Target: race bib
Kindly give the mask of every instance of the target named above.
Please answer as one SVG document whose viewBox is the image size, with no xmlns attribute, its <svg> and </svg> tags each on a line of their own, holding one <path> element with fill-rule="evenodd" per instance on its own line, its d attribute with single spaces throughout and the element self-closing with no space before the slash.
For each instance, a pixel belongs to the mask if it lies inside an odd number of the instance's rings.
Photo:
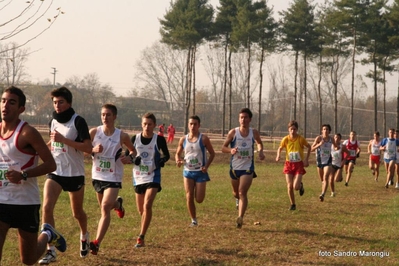
<svg viewBox="0 0 399 266">
<path fill-rule="evenodd" d="M 0 189 L 5 187 L 9 185 L 10 183 L 6 176 L 6 174 L 9 170 L 13 170 L 20 171 L 20 168 L 19 163 L 7 163 L 4 162 L 0 163 Z M 21 184 L 21 180 L 20 182 L 17 184 Z"/>
<path fill-rule="evenodd" d="M 237 151 L 238 157 L 237 155 L 238 159 L 251 159 L 252 157 L 250 153 L 250 150 L 248 149 L 240 149 Z"/>
<path fill-rule="evenodd" d="M 115 160 L 113 157 L 109 157 L 97 156 L 97 160 L 95 160 L 95 168 L 96 172 L 100 172 L 105 173 L 109 172 L 110 173 L 114 173 L 115 169 Z"/>
<path fill-rule="evenodd" d="M 68 146 L 63 143 L 59 142 L 51 142 L 51 152 L 58 153 L 66 153 L 68 150 Z"/>
<path fill-rule="evenodd" d="M 139 167 L 139 173 L 137 174 L 143 175 L 147 175 L 151 173 L 154 170 L 153 163 L 150 159 L 150 161 L 144 161 L 142 158 L 141 163 L 138 167 Z"/>
<path fill-rule="evenodd" d="M 190 157 L 185 160 L 186 162 L 186 167 L 192 170 L 199 169 L 201 166 L 199 162 L 198 158 L 194 157 Z"/>
<path fill-rule="evenodd" d="M 299 152 L 290 152 L 289 155 L 289 161 L 292 162 L 299 162 L 301 161 L 301 157 Z"/>
<path fill-rule="evenodd" d="M 324 158 L 331 156 L 330 155 L 330 150 L 321 150 L 321 157 Z"/>
</svg>

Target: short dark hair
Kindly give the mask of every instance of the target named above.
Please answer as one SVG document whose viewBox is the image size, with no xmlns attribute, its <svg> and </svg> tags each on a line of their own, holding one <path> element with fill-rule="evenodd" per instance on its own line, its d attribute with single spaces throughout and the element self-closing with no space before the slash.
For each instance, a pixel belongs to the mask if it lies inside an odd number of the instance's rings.
<svg viewBox="0 0 399 266">
<path fill-rule="evenodd" d="M 26 97 L 22 90 L 14 86 L 11 86 L 4 91 L 5 92 L 19 96 L 18 97 L 18 107 L 25 106 L 26 102 Z"/>
<path fill-rule="evenodd" d="M 293 126 L 297 128 L 298 129 L 299 128 L 298 123 L 296 120 L 293 120 L 288 123 L 288 128 L 292 127 Z"/>
<path fill-rule="evenodd" d="M 339 133 L 334 134 L 337 136 L 339 136 L 340 139 L 342 139 L 342 135 Z"/>
<path fill-rule="evenodd" d="M 66 103 L 72 104 L 72 101 L 73 97 L 71 91 L 67 88 L 63 86 L 63 87 L 58 88 L 51 91 L 51 98 L 53 99 L 55 97 L 62 97 L 68 102 Z"/>
<path fill-rule="evenodd" d="M 193 115 L 188 118 L 190 119 L 197 120 L 200 125 L 200 119 L 198 115 Z"/>
<path fill-rule="evenodd" d="M 117 107 L 115 105 L 108 103 L 107 103 L 103 105 L 102 108 L 111 110 L 111 112 L 115 115 L 117 115 Z"/>
<path fill-rule="evenodd" d="M 251 118 L 252 118 L 253 115 L 250 109 L 248 108 L 242 108 L 239 113 L 241 114 L 242 113 L 247 113 L 250 119 Z"/>
<path fill-rule="evenodd" d="M 330 124 L 323 124 L 321 128 L 326 127 L 330 130 L 328 131 L 331 132 L 331 128 Z"/>
<path fill-rule="evenodd" d="M 143 118 L 151 119 L 154 123 L 156 126 L 156 118 L 154 114 L 149 112 L 145 113 L 142 117 Z"/>
</svg>

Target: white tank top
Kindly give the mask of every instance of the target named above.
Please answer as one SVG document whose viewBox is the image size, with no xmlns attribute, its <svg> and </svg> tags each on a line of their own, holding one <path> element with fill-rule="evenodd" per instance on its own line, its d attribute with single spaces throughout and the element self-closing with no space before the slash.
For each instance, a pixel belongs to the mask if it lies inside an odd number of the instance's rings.
<svg viewBox="0 0 399 266">
<path fill-rule="evenodd" d="M 33 154 L 22 152 L 17 145 L 18 138 L 22 128 L 27 123 L 23 121 L 20 121 L 12 135 L 6 139 L 0 138 L 0 203 L 6 204 L 25 205 L 29 205 L 40 204 L 40 194 L 36 177 L 29 177 L 26 181 L 22 180 L 19 184 L 12 183 L 5 179 L 5 174 L 10 168 L 17 171 L 26 170 L 37 166 L 38 162 L 38 158 L 37 154 Z"/>
<path fill-rule="evenodd" d="M 249 133 L 247 137 L 242 137 L 240 133 L 239 126 L 235 130 L 235 136 L 231 144 L 232 148 L 238 147 L 237 153 L 232 156 L 231 163 L 231 168 L 234 170 L 254 170 L 254 164 L 253 159 L 254 151 L 253 146 L 254 142 L 253 133 L 253 129 L 249 127 Z"/>
<path fill-rule="evenodd" d="M 323 143 L 320 147 L 318 147 L 316 152 L 317 162 L 319 162 L 321 164 L 327 164 L 331 156 L 332 147 L 333 147 L 332 143 L 332 139 L 333 138 L 329 137 L 328 141 Z M 323 139 L 322 135 L 321 138 Z"/>
<path fill-rule="evenodd" d="M 377 143 L 376 144 L 374 140 L 373 140 L 371 148 L 371 154 L 377 156 L 381 155 L 380 154 L 381 141 L 380 141 Z"/>
<path fill-rule="evenodd" d="M 384 159 L 396 159 L 396 150 L 397 148 L 396 143 L 396 139 L 388 139 L 386 144 L 385 147 L 384 155 Z"/>
<path fill-rule="evenodd" d="M 331 147 L 332 165 L 340 167 L 342 166 L 342 144 L 339 144 L 339 149 L 337 150 L 336 151 L 333 145 Z"/>
<path fill-rule="evenodd" d="M 57 165 L 57 169 L 53 173 L 53 174 L 65 177 L 80 176 L 85 176 L 84 165 L 84 156 L 83 152 L 62 143 L 58 142 L 51 142 L 51 152 L 54 158 Z M 50 129 L 52 131 L 56 130 L 65 137 L 71 140 L 77 140 L 78 132 L 75 126 L 75 120 L 78 115 L 75 113 L 69 121 L 65 123 L 60 123 L 54 119 L 52 120 Z"/>
<path fill-rule="evenodd" d="M 138 185 L 153 182 L 155 174 L 154 171 L 156 169 L 155 162 L 155 154 L 158 150 L 157 145 L 157 134 L 153 134 L 151 142 L 147 145 L 142 144 L 141 139 L 141 133 L 136 135 L 136 139 L 135 140 L 134 145 L 137 151 L 137 154 L 141 157 L 141 161 L 140 165 L 134 165 L 133 169 L 134 185 Z"/>
<path fill-rule="evenodd" d="M 200 133 L 197 140 L 194 142 L 190 142 L 188 139 L 188 135 L 186 135 L 184 143 L 183 143 L 185 154 L 184 158 L 185 162 L 184 166 L 184 170 L 191 171 L 201 171 L 201 167 L 205 165 L 206 163 L 206 154 L 205 147 L 202 142 L 202 134 Z"/>
<path fill-rule="evenodd" d="M 115 128 L 114 133 L 110 136 L 105 135 L 102 126 L 99 126 L 92 142 L 93 147 L 99 144 L 103 145 L 103 152 L 99 153 L 95 153 L 93 158 L 92 175 L 92 179 L 111 182 L 122 182 L 123 170 L 123 164 L 119 157 L 122 151 L 121 140 L 121 130 Z M 118 154 L 118 158 L 116 159 L 117 154 Z"/>
</svg>

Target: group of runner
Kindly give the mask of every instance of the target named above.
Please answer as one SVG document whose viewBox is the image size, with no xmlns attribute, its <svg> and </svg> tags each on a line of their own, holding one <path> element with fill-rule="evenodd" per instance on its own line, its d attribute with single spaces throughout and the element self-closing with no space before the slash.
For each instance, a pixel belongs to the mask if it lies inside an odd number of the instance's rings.
<svg viewBox="0 0 399 266">
<path fill-rule="evenodd" d="M 309 157 L 311 152 L 316 151 L 316 162 L 318 175 L 322 184 L 322 191 L 319 197 L 320 201 L 323 202 L 329 186 L 331 190 L 331 197 L 335 197 L 335 182 L 339 182 L 343 181 L 343 175 L 342 171 L 345 170 L 345 186 L 348 186 L 356 163 L 356 159 L 360 156 L 361 148 L 355 131 L 351 131 L 348 139 L 342 142 L 342 134 L 336 133 L 334 137 L 330 136 L 331 128 L 330 124 L 323 124 L 321 128 L 321 134 L 316 137 L 312 145 L 309 144 L 305 138 L 298 134 L 298 124 L 295 120 L 288 123 L 289 135 L 283 138 L 277 152 L 276 161 L 279 161 L 281 151 L 286 148 L 286 158 L 283 171 L 286 177 L 289 198 L 291 203 L 290 210 L 296 210 L 296 206 L 294 190 L 298 190 L 301 197 L 304 193 L 304 186 L 302 181 L 302 177 L 306 172 L 304 168 L 309 166 Z M 378 181 L 380 170 L 380 165 L 383 161 L 387 174 L 385 186 L 387 188 L 394 183 L 394 176 L 396 171 L 398 178 L 395 188 L 399 189 L 399 131 L 391 128 L 388 133 L 388 137 L 381 140 L 379 131 L 374 132 L 373 139 L 368 142 L 369 167 L 376 181 Z M 306 155 L 303 151 L 307 149 Z"/>
<path fill-rule="evenodd" d="M 119 218 L 124 218 L 123 198 L 117 195 L 122 187 L 123 170 L 124 164 L 133 164 L 132 173 L 137 209 L 141 218 L 140 229 L 135 247 L 140 248 L 145 246 L 145 236 L 152 218 L 152 207 L 157 194 L 161 189 L 161 169 L 171 157 L 166 143 L 173 141 L 175 130 L 171 123 L 167 133 L 172 136 L 168 141 L 163 137 L 164 123 L 158 133 L 154 132 L 157 124 L 155 114 L 145 113 L 141 120 L 142 131 L 130 138 L 128 134 L 115 127 L 117 108 L 114 104 L 103 104 L 100 113 L 102 124 L 89 130 L 86 120 L 77 114 L 72 107 L 72 93 L 65 87 L 52 90 L 51 97 L 54 109 L 49 126 L 50 141 L 46 143 L 37 130 L 18 117 L 25 111 L 26 98 L 22 90 L 12 86 L 3 92 L 1 101 L 2 121 L 0 125 L 0 199 L 0 261 L 7 233 L 10 228 L 17 228 L 20 241 L 20 255 L 22 263 L 29 265 L 36 263 L 47 264 L 56 261 L 56 248 L 63 253 L 68 247 L 63 235 L 56 230 L 54 214 L 55 206 L 62 191 L 68 192 L 73 216 L 77 221 L 80 229 L 80 256 L 97 255 L 111 222 L 111 211 L 115 210 Z M 287 149 L 283 172 L 286 176 L 287 188 L 292 210 L 296 209 L 294 190 L 298 190 L 301 197 L 305 192 L 302 177 L 306 172 L 304 168 L 308 166 L 311 151 L 316 151 L 318 174 L 322 184 L 322 192 L 319 198 L 323 202 L 329 184 L 331 188 L 331 197 L 335 196 L 334 181 L 342 181 L 342 167 L 346 173 L 345 185 L 348 186 L 356 160 L 361 150 L 354 131 L 350 132 L 350 138 L 341 144 L 341 135 L 330 136 L 331 127 L 327 124 L 322 126 L 321 133 L 311 146 L 298 132 L 298 122 L 290 121 L 288 125 L 288 135 L 283 138 L 277 151 L 276 162 L 280 159 L 281 150 Z M 239 126 L 229 131 L 222 147 L 222 152 L 231 155 L 229 174 L 238 212 L 235 222 L 237 228 L 242 228 L 248 204 L 248 192 L 256 175 L 254 161 L 255 150 L 261 161 L 265 159 L 263 144 L 259 132 L 250 126 L 252 111 L 244 107 L 239 113 Z M 206 184 L 210 179 L 208 170 L 215 156 L 215 152 L 209 137 L 200 132 L 201 121 L 197 115 L 188 118 L 188 134 L 179 139 L 175 156 L 176 167 L 182 167 L 187 208 L 191 219 L 190 227 L 198 226 L 195 202 L 200 203 L 205 200 Z M 384 159 L 387 170 L 387 187 L 393 175 L 392 160 L 398 158 L 399 140 L 394 138 L 395 131 L 389 131 L 390 137 L 380 141 L 378 131 L 369 145 L 370 166 L 377 181 L 379 173 L 379 151 L 384 151 Z M 87 216 L 83 208 L 85 183 L 84 154 L 92 155 L 92 183 L 101 212 L 94 240 L 90 241 Z M 42 225 L 39 235 L 39 213 L 41 205 L 37 176 L 48 174 L 43 188 Z"/>
<path fill-rule="evenodd" d="M 103 104 L 100 114 L 102 125 L 89 130 L 86 120 L 76 113 L 72 107 L 72 94 L 65 86 L 51 91 L 51 97 L 54 109 L 49 126 L 50 140 L 46 143 L 38 131 L 18 117 L 25 111 L 26 98 L 22 90 L 11 86 L 2 93 L 1 107 L 0 142 L 2 146 L 0 150 L 0 261 L 7 233 L 11 227 L 18 229 L 21 261 L 27 265 L 35 264 L 39 259 L 39 264 L 48 264 L 55 261 L 57 256 L 56 249 L 62 252 L 66 252 L 67 244 L 63 235 L 56 230 L 54 214 L 55 206 L 62 191 L 68 192 L 73 216 L 77 221 L 80 229 L 80 256 L 85 258 L 89 253 L 97 255 L 110 223 L 112 210 L 116 211 L 118 217 L 124 218 L 123 198 L 117 195 L 122 187 L 123 168 L 124 164 L 133 164 L 132 174 L 137 209 L 141 217 L 140 230 L 135 247 L 139 248 L 145 246 L 144 239 L 152 218 L 152 206 L 157 193 L 161 191 L 161 169 L 170 158 L 166 140 L 161 134 L 155 134 L 156 119 L 153 113 L 144 114 L 141 121 L 142 131 L 130 139 L 127 133 L 115 127 L 117 108 L 112 104 Z M 209 179 L 208 169 L 213 160 L 215 153 L 209 137 L 199 132 L 200 118 L 195 115 L 189 118 L 188 123 L 189 133 L 180 138 L 175 158 L 176 165 L 183 168 L 184 183 L 188 211 L 191 218 L 190 227 L 198 226 L 195 202 L 200 203 L 205 199 L 206 183 Z M 230 176 L 234 196 L 237 200 L 238 212 L 236 227 L 241 228 L 248 203 L 247 192 L 252 183 L 252 178 L 256 177 L 254 169 L 254 143 L 256 143 L 260 160 L 264 160 L 263 147 L 259 132 L 249 126 L 252 118 L 252 112 L 247 108 L 243 108 L 239 115 L 240 126 L 230 131 L 221 151 L 232 155 Z M 83 208 L 85 183 L 84 160 L 85 154 L 92 156 L 92 182 L 101 211 L 101 215 L 94 240 L 90 241 L 87 216 Z M 41 204 L 37 176 L 47 174 L 43 190 L 42 223 L 39 235 L 39 215 Z M 175 130 L 172 124 L 168 128 L 169 142 L 173 141 Z"/>
</svg>

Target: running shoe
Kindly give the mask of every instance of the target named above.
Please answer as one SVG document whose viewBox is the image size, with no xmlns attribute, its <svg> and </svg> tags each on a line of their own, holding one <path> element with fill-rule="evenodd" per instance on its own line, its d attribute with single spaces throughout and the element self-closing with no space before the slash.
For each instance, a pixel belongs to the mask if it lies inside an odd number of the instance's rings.
<svg viewBox="0 0 399 266">
<path fill-rule="evenodd" d="M 322 194 L 319 196 L 320 202 L 323 202 L 324 200 L 324 195 Z"/>
<path fill-rule="evenodd" d="M 99 249 L 99 245 L 97 240 L 90 242 L 90 246 L 91 254 L 96 255 L 98 254 Z"/>
<path fill-rule="evenodd" d="M 53 250 L 49 249 L 41 260 L 39 260 L 39 265 L 47 265 L 51 263 L 51 262 L 55 262 L 56 260 L 56 254 L 55 250 Z"/>
<path fill-rule="evenodd" d="M 242 228 L 243 222 L 243 217 L 238 217 L 236 220 L 236 227 L 238 228 Z"/>
<path fill-rule="evenodd" d="M 294 204 L 292 204 L 289 209 L 289 210 L 294 211 L 292 210 L 296 210 L 296 205 Z"/>
<path fill-rule="evenodd" d="M 399 189 L 399 183 L 397 181 L 395 188 L 398 189 Z"/>
<path fill-rule="evenodd" d="M 197 227 L 198 225 L 198 223 L 194 221 L 192 221 L 192 223 L 188 226 L 191 227 Z"/>
<path fill-rule="evenodd" d="M 305 192 L 304 187 L 302 182 L 301 181 L 301 186 L 299 191 L 299 195 L 302 196 L 304 193 Z"/>
<path fill-rule="evenodd" d="M 331 197 L 335 197 L 335 192 L 331 192 Z"/>
<path fill-rule="evenodd" d="M 67 245 L 64 237 L 48 223 L 43 223 L 45 224 L 42 224 L 41 232 L 46 231 L 50 232 L 51 234 L 51 239 L 49 242 L 49 244 L 54 245 L 59 251 L 64 252 L 66 251 L 67 247 Z"/>
<path fill-rule="evenodd" d="M 116 208 L 115 211 L 116 211 L 119 218 L 123 218 L 125 214 L 125 208 L 124 210 L 122 203 L 123 205 L 123 198 L 119 196 L 118 195 L 117 201 L 119 202 L 120 206 L 117 210 Z"/>
<path fill-rule="evenodd" d="M 86 239 L 84 240 L 79 240 L 81 241 L 80 250 L 80 257 L 86 257 L 88 255 L 90 247 L 89 249 L 89 242 L 90 242 L 89 238 L 89 234 L 87 231 L 86 235 Z"/>
<path fill-rule="evenodd" d="M 144 247 L 145 246 L 144 239 L 143 239 L 140 237 L 137 238 L 137 243 L 135 245 L 136 248 Z"/>
</svg>

